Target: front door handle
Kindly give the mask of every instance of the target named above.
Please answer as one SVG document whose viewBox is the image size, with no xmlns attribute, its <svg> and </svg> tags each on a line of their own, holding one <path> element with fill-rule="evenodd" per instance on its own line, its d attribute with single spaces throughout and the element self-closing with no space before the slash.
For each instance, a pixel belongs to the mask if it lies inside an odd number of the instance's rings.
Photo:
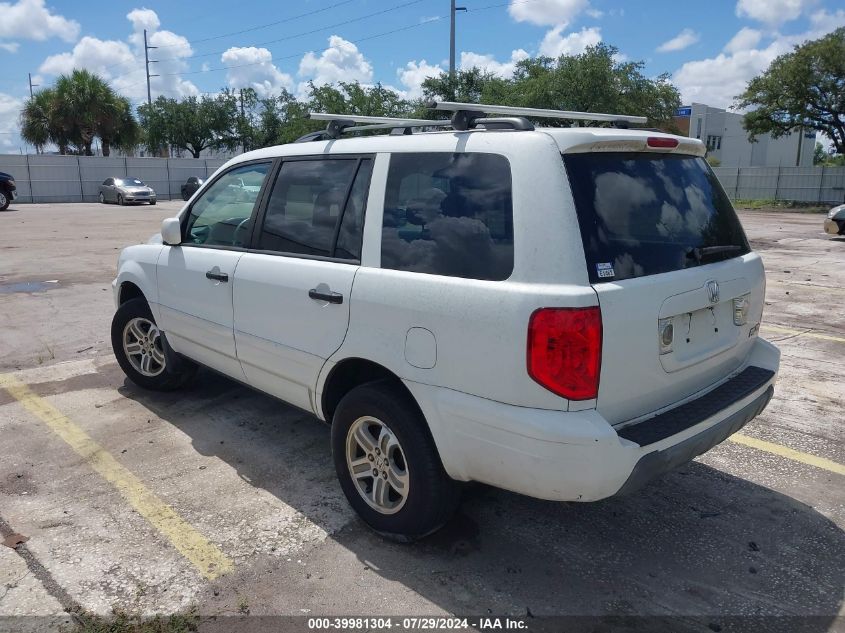
<svg viewBox="0 0 845 633">
<path fill-rule="evenodd" d="M 228 274 L 219 272 L 219 268 L 216 267 L 206 272 L 205 275 L 208 279 L 215 280 L 220 282 L 227 283 L 229 279 Z"/>
<path fill-rule="evenodd" d="M 334 304 L 343 304 L 343 296 L 342 294 L 330 291 L 321 291 L 315 288 L 309 290 L 308 295 L 311 299 L 318 301 L 323 301 Z"/>
</svg>

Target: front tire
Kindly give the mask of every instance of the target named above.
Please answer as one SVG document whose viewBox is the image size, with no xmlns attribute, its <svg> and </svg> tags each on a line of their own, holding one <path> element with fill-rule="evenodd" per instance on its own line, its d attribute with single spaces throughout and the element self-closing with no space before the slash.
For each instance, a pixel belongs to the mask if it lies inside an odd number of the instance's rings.
<svg viewBox="0 0 845 633">
<path fill-rule="evenodd" d="M 157 200 L 152 200 L 148 202 L 150 206 L 156 205 Z"/>
<path fill-rule="evenodd" d="M 123 206 L 125 205 L 125 203 L 122 195 L 118 194 L 117 199 L 117 201 L 118 205 Z"/>
<path fill-rule="evenodd" d="M 11 200 L 10 196 L 4 192 L 0 191 L 0 211 L 5 211 L 9 207 Z"/>
<path fill-rule="evenodd" d="M 349 503 L 369 526 L 383 535 L 397 540 L 410 541 L 426 536 L 443 526 L 455 512 L 460 499 L 459 485 L 446 474 L 422 413 L 410 397 L 386 381 L 361 385 L 348 393 L 337 406 L 332 423 L 332 452 L 338 478 Z"/>
<path fill-rule="evenodd" d="M 130 380 L 142 388 L 159 391 L 167 391 L 177 389 L 189 381 L 196 372 L 196 365 L 166 349 L 167 342 L 163 334 L 158 328 L 146 300 L 140 297 L 129 300 L 122 304 L 114 315 L 111 328 L 111 340 L 114 353 L 121 368 Z"/>
</svg>

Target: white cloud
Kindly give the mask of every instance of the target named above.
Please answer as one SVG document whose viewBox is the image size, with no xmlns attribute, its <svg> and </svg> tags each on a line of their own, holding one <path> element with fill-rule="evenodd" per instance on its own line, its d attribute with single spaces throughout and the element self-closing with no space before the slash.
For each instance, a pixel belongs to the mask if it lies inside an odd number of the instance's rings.
<svg viewBox="0 0 845 633">
<path fill-rule="evenodd" d="M 723 50 L 727 53 L 735 53 L 754 48 L 758 45 L 762 37 L 762 33 L 758 30 L 747 27 L 742 27 L 725 46 Z"/>
<path fill-rule="evenodd" d="M 503 78 L 508 78 L 513 75 L 517 62 L 526 59 L 530 57 L 529 53 L 522 49 L 512 50 L 511 56 L 509 61 L 501 62 L 497 61 L 493 55 L 487 54 L 484 55 L 472 52 L 461 52 L 460 68 L 465 70 L 475 67 L 479 68 L 484 71 Z"/>
<path fill-rule="evenodd" d="M 684 28 L 679 34 L 660 45 L 655 51 L 663 53 L 666 52 L 680 51 L 698 42 L 700 38 L 699 34 L 689 28 Z"/>
<path fill-rule="evenodd" d="M 584 28 L 580 31 L 562 35 L 566 25 L 559 25 L 546 33 L 540 45 L 540 53 L 545 56 L 556 58 L 562 55 L 573 55 L 582 53 L 589 46 L 594 46 L 602 41 L 601 29 L 597 27 Z"/>
<path fill-rule="evenodd" d="M 555 26 L 569 23 L 580 13 L 590 8 L 589 0 L 533 0 L 529 2 L 522 0 L 510 0 L 508 10 L 512 18 L 519 22 L 526 22 L 543 26 Z"/>
<path fill-rule="evenodd" d="M 272 62 L 272 54 L 268 49 L 252 47 L 232 47 L 223 53 L 221 60 L 224 65 L 232 67 L 227 71 L 227 80 L 229 85 L 234 88 L 253 88 L 260 98 L 279 93 L 282 88 L 289 89 L 293 88 L 293 80 L 291 76 L 280 71 Z"/>
<path fill-rule="evenodd" d="M 13 150 L 17 152 L 18 144 L 20 141 L 18 124 L 21 108 L 24 106 L 22 101 L 10 95 L 4 93 L 0 93 L 0 146 L 3 154 Z"/>
<path fill-rule="evenodd" d="M 806 8 L 815 3 L 815 0 L 738 0 L 736 7 L 736 14 L 740 17 L 747 17 L 771 25 L 775 25 L 794 20 L 800 16 Z"/>
<path fill-rule="evenodd" d="M 16 53 L 19 48 L 19 43 L 15 42 L 0 42 L 0 49 L 4 50 L 10 53 Z"/>
<path fill-rule="evenodd" d="M 126 40 L 103 40 L 89 36 L 83 37 L 71 51 L 50 56 L 40 65 L 39 72 L 51 75 L 68 73 L 75 69 L 86 69 L 103 77 L 119 92 L 134 100 L 146 99 L 146 84 L 144 70 L 143 29 L 147 28 L 149 45 L 159 47 L 153 51 L 158 63 L 151 66 L 151 72 L 160 76 L 150 78 L 153 97 L 160 95 L 177 98 L 200 94 L 194 83 L 175 74 L 188 70 L 188 64 L 183 58 L 190 56 L 193 52 L 188 40 L 182 36 L 167 30 L 159 30 L 160 20 L 154 11 L 147 9 L 135 9 L 126 15 L 133 28 Z"/>
<path fill-rule="evenodd" d="M 840 10 L 833 14 L 821 11 L 810 18 L 814 28 L 803 33 L 787 36 L 776 34 L 768 45 L 761 48 L 741 47 L 742 41 L 759 43 L 761 36 L 751 29 L 739 31 L 727 45 L 724 52 L 712 58 L 687 62 L 673 74 L 673 81 L 680 91 L 684 104 L 696 101 L 719 107 L 731 106 L 734 97 L 744 91 L 748 81 L 765 71 L 776 57 L 792 51 L 795 45 L 799 45 L 808 40 L 817 39 L 845 24 L 845 11 Z"/>
<path fill-rule="evenodd" d="M 397 70 L 397 75 L 401 84 L 405 88 L 402 91 L 407 98 L 412 99 L 418 98 L 422 96 L 422 90 L 421 85 L 426 78 L 439 76 L 445 69 L 439 65 L 431 65 L 424 59 L 419 62 L 415 60 L 409 61 L 404 67 Z"/>
<path fill-rule="evenodd" d="M 0 38 L 17 40 L 24 39 L 42 41 L 55 37 L 70 42 L 75 41 L 79 34 L 80 26 L 78 22 L 67 19 L 60 15 L 52 13 L 45 5 L 44 0 L 20 0 L 14 3 L 0 2 Z"/>
<path fill-rule="evenodd" d="M 298 91 L 300 95 L 306 94 L 308 89 L 308 81 L 313 81 L 317 86 L 341 81 L 348 82 L 356 81 L 366 84 L 373 83 L 373 72 L 372 65 L 359 50 L 355 44 L 337 35 L 332 35 L 329 39 L 329 47 L 322 52 L 319 56 L 313 52 L 307 53 L 302 59 L 299 66 L 299 76 L 305 80 L 299 84 Z"/>
</svg>

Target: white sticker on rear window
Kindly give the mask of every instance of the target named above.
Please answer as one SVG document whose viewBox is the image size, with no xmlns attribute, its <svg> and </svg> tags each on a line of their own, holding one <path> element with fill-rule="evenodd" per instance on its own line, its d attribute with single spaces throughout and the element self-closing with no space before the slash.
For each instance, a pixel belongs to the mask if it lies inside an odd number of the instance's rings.
<svg viewBox="0 0 845 633">
<path fill-rule="evenodd" d="M 607 262 L 605 263 L 597 263 L 596 266 L 597 276 L 600 278 L 607 278 L 614 277 L 615 274 L 612 263 Z"/>
</svg>

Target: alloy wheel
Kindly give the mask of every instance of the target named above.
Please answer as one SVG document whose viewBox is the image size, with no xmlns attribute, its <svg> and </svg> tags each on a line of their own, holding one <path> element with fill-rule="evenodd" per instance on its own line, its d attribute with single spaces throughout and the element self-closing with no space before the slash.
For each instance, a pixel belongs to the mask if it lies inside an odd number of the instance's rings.
<svg viewBox="0 0 845 633">
<path fill-rule="evenodd" d="M 123 350 L 132 367 L 142 375 L 148 377 L 156 377 L 164 371 L 166 364 L 166 358 L 163 351 L 161 333 L 155 324 L 147 318 L 137 317 L 130 320 L 123 329 Z"/>
<path fill-rule="evenodd" d="M 395 514 L 406 504 L 409 488 L 409 474 L 404 452 L 396 436 L 385 423 L 371 416 L 363 416 L 354 421 L 347 434 L 346 451 L 346 462 L 356 490 L 368 505 L 382 514 Z"/>
</svg>

